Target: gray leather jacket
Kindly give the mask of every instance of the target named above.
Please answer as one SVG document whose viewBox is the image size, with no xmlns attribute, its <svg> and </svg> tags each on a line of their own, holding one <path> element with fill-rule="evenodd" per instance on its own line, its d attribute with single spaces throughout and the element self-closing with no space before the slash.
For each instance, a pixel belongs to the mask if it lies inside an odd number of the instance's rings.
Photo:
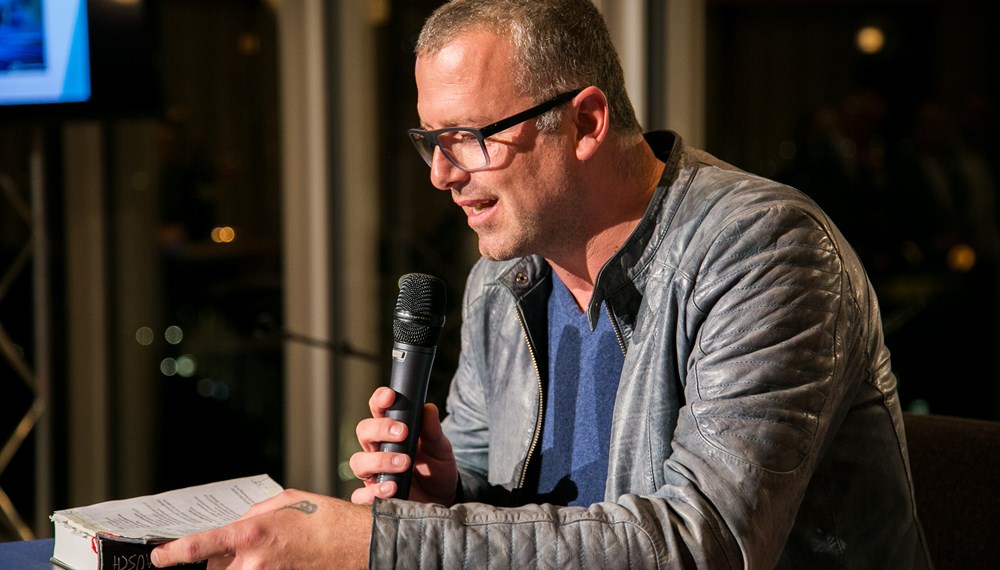
<svg viewBox="0 0 1000 570">
<path fill-rule="evenodd" d="M 517 504 L 539 436 L 543 408 L 549 266 L 539 257 L 476 264 L 468 280 L 463 306 L 462 355 L 450 392 L 445 427 L 460 467 L 462 501 L 450 508 L 396 500 L 376 501 L 370 563 L 373 567 L 486 568 L 921 568 L 929 565 L 915 509 L 900 408 L 873 290 L 855 254 L 819 207 L 799 192 L 736 169 L 684 144 L 671 132 L 646 135 L 667 168 L 645 215 L 629 240 L 601 271 L 589 309 L 592 320 L 604 300 L 626 355 L 614 411 L 605 501 L 585 508 Z"/>
</svg>

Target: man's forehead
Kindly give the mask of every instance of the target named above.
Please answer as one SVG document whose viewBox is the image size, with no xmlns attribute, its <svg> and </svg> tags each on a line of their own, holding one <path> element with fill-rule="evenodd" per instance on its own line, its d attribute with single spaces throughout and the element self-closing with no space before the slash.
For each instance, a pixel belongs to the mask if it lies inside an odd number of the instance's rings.
<svg viewBox="0 0 1000 570">
<path fill-rule="evenodd" d="M 514 96 L 510 48 L 506 40 L 487 32 L 473 32 L 460 35 L 434 52 L 422 55 L 417 59 L 415 73 L 418 91 L 418 111 L 423 121 L 434 127 L 465 125 L 474 120 L 495 117 L 491 110 L 496 109 L 498 104 L 510 101 Z"/>
<path fill-rule="evenodd" d="M 512 68 L 511 61 L 512 49 L 506 40 L 492 33 L 483 31 L 469 31 L 461 34 L 435 51 L 418 57 L 416 62 L 418 75 L 422 72 L 429 79 L 459 85 L 480 86 L 493 80 L 509 78 Z"/>
</svg>

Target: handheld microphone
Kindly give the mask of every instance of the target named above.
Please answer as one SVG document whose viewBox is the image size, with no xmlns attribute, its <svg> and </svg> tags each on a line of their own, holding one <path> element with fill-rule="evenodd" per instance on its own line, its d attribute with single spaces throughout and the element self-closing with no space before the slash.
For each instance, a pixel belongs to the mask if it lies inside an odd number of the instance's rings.
<svg viewBox="0 0 1000 570">
<path fill-rule="evenodd" d="M 437 277 L 418 273 L 409 273 L 399 279 L 400 290 L 394 313 L 393 328 L 392 367 L 389 386 L 396 394 L 394 403 L 387 411 L 387 416 L 408 424 L 407 440 L 400 443 L 381 443 L 380 450 L 384 452 L 406 453 L 410 458 L 410 466 L 406 472 L 396 474 L 384 473 L 377 476 L 377 482 L 396 481 L 398 490 L 394 497 L 404 499 L 408 497 L 416 448 L 430 376 L 437 345 L 445 319 L 446 289 L 444 282 Z"/>
</svg>

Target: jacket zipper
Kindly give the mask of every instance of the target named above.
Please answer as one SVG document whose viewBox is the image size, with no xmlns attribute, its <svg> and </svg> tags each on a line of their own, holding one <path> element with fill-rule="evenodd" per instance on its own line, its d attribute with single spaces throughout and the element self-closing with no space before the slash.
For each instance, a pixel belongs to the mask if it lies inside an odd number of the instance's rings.
<svg viewBox="0 0 1000 570">
<path fill-rule="evenodd" d="M 536 379 L 538 391 L 538 403 L 539 411 L 527 456 L 524 461 L 518 486 L 519 491 L 524 488 L 528 471 L 528 467 L 531 459 L 538 445 L 542 429 L 544 414 L 544 390 L 541 373 L 538 364 L 535 350 L 529 336 L 526 322 L 523 314 L 521 308 L 517 306 L 517 313 L 523 334 L 536 375 Z"/>
<path fill-rule="evenodd" d="M 623 355 L 627 355 L 627 351 L 619 325 L 612 313 L 609 305 L 605 302 L 604 304 L 605 310 L 608 316 L 620 348 Z"/>
</svg>

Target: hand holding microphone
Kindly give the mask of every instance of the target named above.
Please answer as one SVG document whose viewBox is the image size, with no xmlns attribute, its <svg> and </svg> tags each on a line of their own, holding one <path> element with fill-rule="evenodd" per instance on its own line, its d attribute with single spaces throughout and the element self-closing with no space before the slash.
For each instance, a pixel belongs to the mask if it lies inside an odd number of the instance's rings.
<svg viewBox="0 0 1000 570">
<path fill-rule="evenodd" d="M 386 416 L 405 423 L 408 429 L 405 441 L 398 443 L 383 443 L 380 447 L 382 452 L 406 453 L 410 458 L 409 468 L 404 473 L 381 473 L 376 478 L 376 482 L 396 481 L 398 489 L 394 497 L 408 499 L 417 442 L 423 421 L 423 410 L 436 348 L 445 319 L 446 291 L 444 282 L 436 277 L 415 272 L 403 276 L 399 281 L 400 292 L 395 307 L 393 325 L 392 369 L 390 379 L 390 387 L 395 393 L 395 399 L 392 405 L 386 412 Z"/>
</svg>

